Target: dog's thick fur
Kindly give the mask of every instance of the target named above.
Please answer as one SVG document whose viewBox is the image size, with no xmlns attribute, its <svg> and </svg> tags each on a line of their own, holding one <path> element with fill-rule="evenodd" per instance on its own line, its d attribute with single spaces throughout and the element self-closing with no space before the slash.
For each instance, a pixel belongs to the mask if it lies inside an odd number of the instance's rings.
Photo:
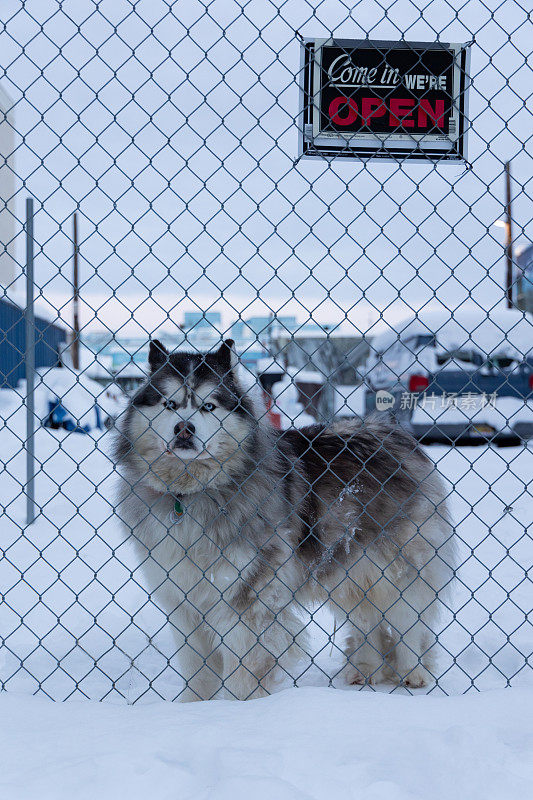
<svg viewBox="0 0 533 800">
<path fill-rule="evenodd" d="M 150 377 L 133 398 L 119 428 L 115 451 L 121 475 L 117 512 L 137 549 L 152 600 L 165 611 L 175 636 L 179 669 L 186 682 L 182 700 L 208 699 L 218 694 L 246 700 L 270 692 L 279 676 L 297 675 L 295 663 L 306 649 L 306 621 L 301 614 L 317 603 L 328 603 L 339 627 L 347 625 L 345 679 L 355 685 L 391 679 L 416 688 L 432 679 L 432 653 L 440 600 L 447 595 L 455 564 L 453 533 L 446 505 L 444 486 L 433 464 L 408 434 L 383 414 L 363 421 L 347 420 L 278 433 L 270 427 L 264 410 L 240 385 L 230 339 L 212 354 L 168 353 L 158 341 L 150 343 Z M 177 498 L 185 511 L 179 518 L 173 510 Z"/>
</svg>

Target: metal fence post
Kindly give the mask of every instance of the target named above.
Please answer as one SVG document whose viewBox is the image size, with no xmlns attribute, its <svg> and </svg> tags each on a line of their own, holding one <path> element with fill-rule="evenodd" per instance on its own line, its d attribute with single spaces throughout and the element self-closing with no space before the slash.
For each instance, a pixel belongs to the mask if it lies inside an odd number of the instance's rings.
<svg viewBox="0 0 533 800">
<path fill-rule="evenodd" d="M 35 518 L 34 480 L 35 472 L 34 436 L 35 424 L 34 393 L 35 383 L 35 332 L 34 309 L 34 261 L 33 216 L 33 198 L 27 198 L 26 203 L 26 298 L 25 321 L 25 338 L 26 342 L 25 353 L 26 383 L 26 521 L 29 526 Z"/>
</svg>

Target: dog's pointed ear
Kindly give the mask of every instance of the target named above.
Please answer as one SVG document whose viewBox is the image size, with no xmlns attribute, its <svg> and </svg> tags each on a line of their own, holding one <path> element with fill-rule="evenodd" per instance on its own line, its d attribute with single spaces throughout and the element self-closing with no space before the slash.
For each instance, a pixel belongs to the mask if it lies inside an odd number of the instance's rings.
<svg viewBox="0 0 533 800">
<path fill-rule="evenodd" d="M 235 348 L 234 340 L 230 339 L 225 339 L 217 352 L 218 357 L 227 372 L 232 371 L 238 366 L 238 357 Z"/>
<path fill-rule="evenodd" d="M 150 341 L 149 348 L 148 361 L 151 372 L 155 371 L 165 364 L 167 363 L 169 354 L 165 347 L 159 340 L 155 339 Z"/>
</svg>

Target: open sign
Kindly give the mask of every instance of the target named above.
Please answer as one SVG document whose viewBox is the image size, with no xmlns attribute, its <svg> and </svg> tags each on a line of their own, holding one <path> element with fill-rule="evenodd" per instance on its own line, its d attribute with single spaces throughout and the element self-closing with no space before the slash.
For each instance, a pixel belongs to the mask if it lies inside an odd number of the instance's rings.
<svg viewBox="0 0 533 800">
<path fill-rule="evenodd" d="M 466 158 L 466 130 L 465 119 L 468 83 L 468 46 L 459 44 L 358 41 L 353 40 L 305 40 L 302 48 L 301 111 L 301 156 L 340 155 L 346 157 L 356 157 L 457 159 Z"/>
<path fill-rule="evenodd" d="M 444 130 L 445 126 L 445 101 L 441 98 L 436 98 L 433 105 L 429 99 L 422 98 L 418 103 L 412 98 L 391 98 L 388 102 L 379 98 L 369 97 L 363 97 L 361 101 L 361 111 L 354 99 L 341 95 L 334 98 L 330 103 L 328 109 L 329 120 L 335 125 L 343 128 L 359 123 L 360 127 L 372 129 L 382 128 L 384 123 L 391 130 L 415 128 L 419 131 L 426 131 L 435 127 Z M 413 116 L 416 106 L 417 116 Z"/>
</svg>

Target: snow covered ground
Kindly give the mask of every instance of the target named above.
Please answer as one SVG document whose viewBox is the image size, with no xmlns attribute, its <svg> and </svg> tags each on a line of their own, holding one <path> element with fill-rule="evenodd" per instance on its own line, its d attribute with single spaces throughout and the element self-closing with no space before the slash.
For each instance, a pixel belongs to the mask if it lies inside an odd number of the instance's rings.
<svg viewBox="0 0 533 800">
<path fill-rule="evenodd" d="M 158 703 L 146 706 L 120 707 L 92 702 L 56 704 L 44 699 L 6 694 L 0 697 L 0 716 L 7 722 L 0 727 L 0 796 L 9 800 L 147 800 L 340 800 L 492 800 L 515 800 L 530 796 L 533 783 L 533 689 L 502 690 L 456 697 L 401 697 L 364 692 L 342 693 L 327 688 L 289 689 L 270 697 L 245 703 L 215 701 L 187 705 Z"/>
<path fill-rule="evenodd" d="M 312 616 L 314 661 L 302 663 L 301 690 L 287 689 L 270 698 L 243 704 L 220 701 L 190 706 L 160 703 L 178 696 L 182 684 L 170 659 L 174 648 L 163 616 L 148 599 L 131 549 L 122 540 L 113 508 L 113 465 L 108 455 L 107 434 L 94 436 L 39 429 L 35 439 L 40 467 L 36 487 L 41 516 L 24 532 L 24 411 L 13 392 L 0 391 L 0 415 L 7 421 L 0 431 L 0 457 L 6 465 L 0 484 L 0 502 L 3 507 L 0 582 L 6 600 L 0 607 L 0 631 L 6 643 L 0 650 L 0 676 L 8 692 L 0 696 L 1 746 L 0 797 L 5 798 L 144 797 L 156 786 L 158 798 L 292 798 L 360 797 L 371 800 L 439 797 L 500 798 L 524 796 L 533 768 L 526 755 L 533 742 L 530 726 L 533 709 L 533 628 L 526 615 L 531 610 L 531 540 L 533 448 L 432 448 L 428 451 L 450 484 L 452 510 L 461 542 L 462 563 L 451 612 L 441 621 L 439 681 L 417 697 L 385 684 L 370 690 L 345 689 L 339 679 L 341 634 L 333 635 L 333 622 L 322 609 Z M 48 699 L 85 701 L 54 704 Z"/>
</svg>

